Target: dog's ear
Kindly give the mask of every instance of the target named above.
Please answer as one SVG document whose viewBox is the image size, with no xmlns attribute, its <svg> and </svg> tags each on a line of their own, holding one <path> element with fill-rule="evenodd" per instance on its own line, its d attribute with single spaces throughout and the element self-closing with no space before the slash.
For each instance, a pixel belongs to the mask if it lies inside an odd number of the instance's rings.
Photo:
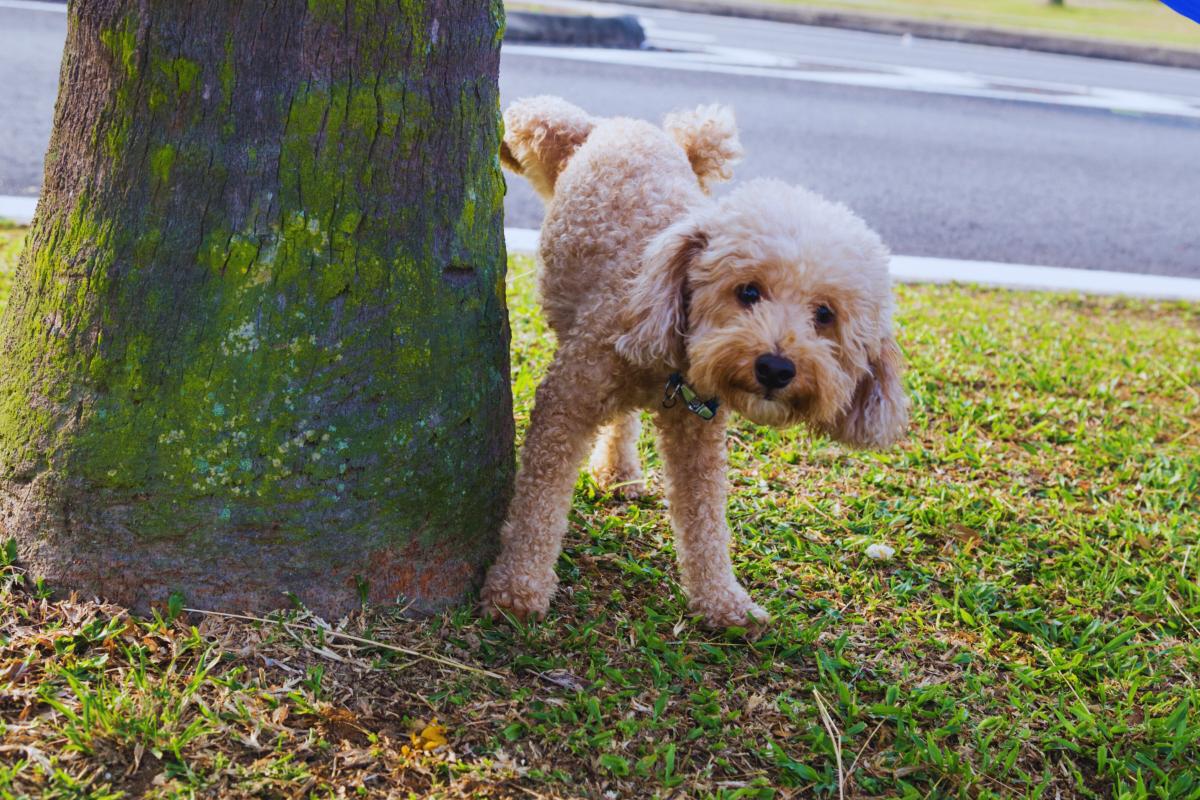
<svg viewBox="0 0 1200 800">
<path fill-rule="evenodd" d="M 691 264 L 707 245 L 707 238 L 694 219 L 685 219 L 670 226 L 650 241 L 643 254 L 640 272 L 633 282 L 623 316 L 621 329 L 625 331 L 616 342 L 617 352 L 634 364 L 648 367 L 663 363 L 672 368 L 680 368 L 684 360 L 684 338 L 687 332 L 688 272 Z"/>
<path fill-rule="evenodd" d="M 843 411 L 832 425 L 824 426 L 825 432 L 835 439 L 855 447 L 866 448 L 887 446 L 898 440 L 907 429 L 909 402 L 902 385 L 903 359 L 898 346 L 889 334 L 870 358 L 868 371 L 861 377 L 856 387 L 849 407 Z"/>
</svg>

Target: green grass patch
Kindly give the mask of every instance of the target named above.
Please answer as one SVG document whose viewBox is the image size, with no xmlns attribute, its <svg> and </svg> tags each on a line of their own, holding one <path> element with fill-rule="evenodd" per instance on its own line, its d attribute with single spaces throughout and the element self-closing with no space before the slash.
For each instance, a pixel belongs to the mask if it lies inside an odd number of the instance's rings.
<svg viewBox="0 0 1200 800">
<path fill-rule="evenodd" d="M 25 229 L 7 224 L 0 219 L 0 313 L 2 313 L 6 304 L 12 278 L 16 268 L 16 264 L 24 242 Z"/>
<path fill-rule="evenodd" d="M 581 476 L 559 572 L 563 583 L 547 622 L 527 628 L 481 622 L 469 607 L 418 622 L 373 609 L 329 626 L 294 611 L 290 627 L 183 613 L 145 621 L 111 605 L 45 598 L 45 589 L 0 554 L 0 796 L 81 797 L 222 795 L 227 797 L 373 795 L 464 797 L 839 797 L 905 798 L 1200 798 L 1200 559 L 1196 514 L 1200 467 L 1200 306 L 945 287 L 900 287 L 898 321 L 914 408 L 912 436 L 888 453 L 857 453 L 799 431 L 773 431 L 742 423 L 731 430 L 732 520 L 738 574 L 777 621 L 757 642 L 700 630 L 685 616 L 661 494 L 633 503 L 614 501 Z M 510 275 L 514 384 L 520 428 L 554 346 L 534 300 L 532 262 L 516 257 Z M 872 561 L 864 549 L 877 541 L 897 549 L 891 561 Z M 643 451 L 656 484 L 658 464 L 648 437 Z M 349 642 L 337 633 L 350 632 L 381 644 Z"/>
<path fill-rule="evenodd" d="M 1064 6 L 1053 6 L 1043 0 L 772 0 L 781 4 L 831 8 L 977 26 L 1173 47 L 1200 49 L 1200 26 L 1155 0 L 1065 0 Z"/>
</svg>

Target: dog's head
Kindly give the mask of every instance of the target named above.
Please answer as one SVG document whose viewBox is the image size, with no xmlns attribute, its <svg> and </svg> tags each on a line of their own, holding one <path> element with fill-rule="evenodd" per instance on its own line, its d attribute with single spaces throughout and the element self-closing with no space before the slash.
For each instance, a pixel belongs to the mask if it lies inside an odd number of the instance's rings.
<svg viewBox="0 0 1200 800">
<path fill-rule="evenodd" d="M 897 439 L 907 426 L 908 402 L 901 385 L 902 360 L 892 332 L 888 251 L 876 234 L 845 206 L 829 202 L 806 190 L 770 180 L 757 180 L 712 203 L 697 208 L 648 243 L 617 349 L 634 364 L 682 369 L 698 393 L 715 397 L 753 421 L 782 428 L 804 422 L 856 447 L 885 445 Z"/>
</svg>

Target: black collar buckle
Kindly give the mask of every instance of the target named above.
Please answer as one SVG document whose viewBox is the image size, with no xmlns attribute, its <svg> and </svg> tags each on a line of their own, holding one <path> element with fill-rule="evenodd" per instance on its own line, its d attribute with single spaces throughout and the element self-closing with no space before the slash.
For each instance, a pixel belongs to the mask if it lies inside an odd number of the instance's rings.
<svg viewBox="0 0 1200 800">
<path fill-rule="evenodd" d="M 675 406 L 681 396 L 688 410 L 705 420 L 712 420 L 715 416 L 719 407 L 719 400 L 715 397 L 706 401 L 701 400 L 693 388 L 687 384 L 680 373 L 671 373 L 667 381 L 663 404 L 663 408 L 671 408 Z"/>
</svg>

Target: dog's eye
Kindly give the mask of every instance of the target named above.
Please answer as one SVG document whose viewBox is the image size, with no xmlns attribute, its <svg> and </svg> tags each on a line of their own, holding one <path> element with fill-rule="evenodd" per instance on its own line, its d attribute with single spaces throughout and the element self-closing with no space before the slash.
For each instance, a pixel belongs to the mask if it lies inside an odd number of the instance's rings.
<svg viewBox="0 0 1200 800">
<path fill-rule="evenodd" d="M 736 292 L 737 297 L 740 302 L 747 306 L 755 304 L 761 300 L 761 289 L 755 284 L 751 283 L 742 285 L 737 287 Z"/>
<path fill-rule="evenodd" d="M 822 304 L 815 309 L 814 316 L 815 321 L 818 327 L 827 327 L 833 324 L 835 317 L 834 311 L 828 305 Z"/>
</svg>

